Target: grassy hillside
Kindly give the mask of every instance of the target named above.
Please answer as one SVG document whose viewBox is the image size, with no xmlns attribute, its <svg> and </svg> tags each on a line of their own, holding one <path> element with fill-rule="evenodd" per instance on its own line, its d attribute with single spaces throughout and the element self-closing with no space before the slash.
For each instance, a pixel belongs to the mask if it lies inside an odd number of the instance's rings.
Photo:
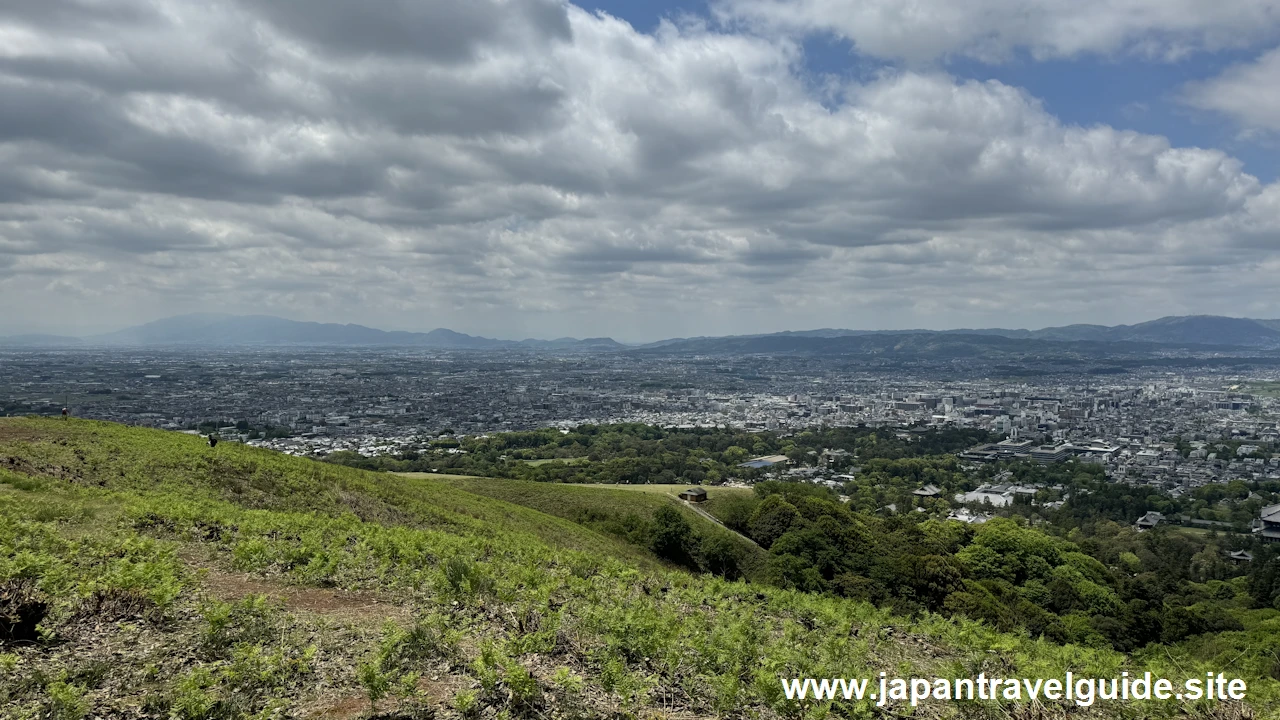
<svg viewBox="0 0 1280 720">
<path fill-rule="evenodd" d="M 1054 676 L 1066 671 L 1108 676 L 1144 668 L 1176 678 L 1221 669 L 1176 653 L 1153 654 L 1139 662 L 1109 650 L 1060 646 L 928 614 L 904 619 L 866 604 L 664 569 L 628 544 L 559 518 L 431 480 L 364 472 L 227 444 L 210 449 L 197 437 L 92 422 L 4 418 L 0 427 L 0 716 L 8 718 L 145 717 L 149 718 L 354 717 L 369 713 L 373 699 L 384 717 L 676 718 L 883 717 L 869 701 L 805 704 L 784 699 L 778 676 L 987 675 Z M 917 717 L 1114 717 L 1116 706 L 1009 705 L 999 701 L 928 705 L 916 710 Z M 1178 711 L 1201 717 L 1263 717 L 1280 697 L 1274 680 L 1252 679 L 1250 706 L 1143 703 L 1125 706 L 1125 717 L 1166 717 Z"/>
<path fill-rule="evenodd" d="M 427 477 L 471 493 L 504 501 L 570 520 L 577 524 L 624 539 L 636 546 L 648 547 L 651 531 L 646 524 L 653 520 L 659 508 L 676 508 L 689 523 L 695 534 L 702 538 L 716 537 L 732 544 L 736 559 L 736 565 L 747 578 L 753 577 L 763 565 L 764 551 L 748 539 L 724 528 L 711 516 L 700 514 L 675 497 L 689 485 L 580 485 L 452 475 L 448 476 L 409 474 L 410 477 Z M 720 495 L 733 495 L 751 492 L 732 488 L 709 488 L 709 504 Z"/>
</svg>

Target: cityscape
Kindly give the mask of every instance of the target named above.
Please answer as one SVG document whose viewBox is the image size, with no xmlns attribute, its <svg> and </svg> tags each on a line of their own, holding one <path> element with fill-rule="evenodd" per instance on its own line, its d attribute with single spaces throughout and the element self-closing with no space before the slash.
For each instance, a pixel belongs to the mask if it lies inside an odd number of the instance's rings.
<svg viewBox="0 0 1280 720">
<path fill-rule="evenodd" d="M 1023 459 L 1056 463 L 1071 458 L 1104 466 L 1113 481 L 1145 484 L 1176 495 L 1209 483 L 1280 478 L 1280 458 L 1265 451 L 1280 442 L 1280 374 L 1263 370 L 1250 375 L 1225 374 L 1211 367 L 1138 370 L 1117 375 L 1055 373 L 1021 378 L 983 378 L 981 366 L 960 374 L 951 367 L 875 369 L 849 359 L 784 356 L 711 356 L 316 348 L 307 350 L 206 348 L 202 349 L 13 350 L 0 354 L 0 396 L 5 414 L 58 414 L 64 406 L 75 416 L 188 432 L 217 433 L 220 438 L 297 455 L 322 457 L 338 450 L 367 456 L 389 455 L 420 447 L 444 431 L 459 437 L 518 430 L 629 422 L 678 427 L 730 427 L 787 434 L 814 427 L 969 428 L 988 431 L 1004 439 L 959 454 L 970 463 Z"/>
</svg>

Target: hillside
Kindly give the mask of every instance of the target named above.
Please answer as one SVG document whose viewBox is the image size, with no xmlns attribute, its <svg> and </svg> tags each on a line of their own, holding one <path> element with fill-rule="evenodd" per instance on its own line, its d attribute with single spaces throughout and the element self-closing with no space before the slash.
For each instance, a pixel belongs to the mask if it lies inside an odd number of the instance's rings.
<svg viewBox="0 0 1280 720">
<path fill-rule="evenodd" d="M 1133 325 L 1105 326 L 1078 325 L 1034 331 L 1028 336 L 1045 339 L 1144 342 L 1179 345 L 1210 345 L 1280 347 L 1280 331 L 1265 321 L 1240 318 L 1201 315 L 1197 316 L 1171 316 Z"/>
<path fill-rule="evenodd" d="M 652 521 L 661 508 L 677 508 L 691 527 L 692 531 L 706 543 L 711 536 L 732 545 L 732 576 L 756 577 L 762 568 L 765 557 L 762 549 L 750 540 L 732 531 L 726 530 L 714 516 L 677 500 L 675 494 L 686 485 L 631 485 L 593 486 L 468 476 L 427 476 L 467 492 L 504 501 L 570 520 L 580 525 L 627 540 L 635 545 L 648 546 L 649 538 L 641 536 L 640 526 Z M 728 488 L 708 488 L 710 505 L 721 496 L 745 492 Z"/>
<path fill-rule="evenodd" d="M 975 675 L 1059 676 L 1065 671 L 1109 676 L 1146 668 L 1173 678 L 1249 667 L 1228 668 L 1211 646 L 1195 657 L 1175 648 L 1130 658 L 1109 649 L 1062 646 L 926 613 L 909 620 L 868 604 L 683 572 L 653 562 L 625 543 L 577 524 L 433 480 L 367 472 L 224 443 L 211 449 L 198 437 L 84 421 L 3 418 L 0 429 L 0 716 L 19 718 L 137 717 L 141 718 L 356 717 L 369 711 L 371 696 L 385 717 L 636 718 L 873 716 L 872 701 L 801 704 L 782 697 L 779 676 Z M 1115 708 L 1049 702 L 1035 708 L 998 701 L 933 704 L 920 707 L 915 717 L 1113 717 Z M 1250 674 L 1250 704 L 1188 705 L 1180 709 L 1197 717 L 1263 717 L 1280 697 L 1275 681 Z M 1166 717 L 1175 707 L 1155 702 L 1125 706 L 1126 717 Z"/>
</svg>

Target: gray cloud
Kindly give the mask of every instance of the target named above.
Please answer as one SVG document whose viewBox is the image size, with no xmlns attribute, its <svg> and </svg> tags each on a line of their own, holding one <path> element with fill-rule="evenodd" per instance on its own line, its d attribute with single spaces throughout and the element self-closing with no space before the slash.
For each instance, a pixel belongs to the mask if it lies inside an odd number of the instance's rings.
<svg viewBox="0 0 1280 720">
<path fill-rule="evenodd" d="M 1256 290 L 1274 267 L 1280 212 L 1276 186 L 1264 186 L 1221 150 L 1174 147 L 1164 138 L 1110 128 L 1065 126 L 1025 92 L 999 83 L 964 82 L 937 72 L 901 71 L 813 94 L 797 44 L 783 37 L 664 24 L 648 36 L 613 18 L 545 0 L 387 3 L 360 7 L 339 3 L 125 0 L 118 3 L 8 3 L 0 15 L 0 301 L 35 300 L 31 323 L 58 327 L 82 298 L 79 322 L 119 323 L 216 304 L 223 308 L 417 329 L 445 325 L 494 334 L 599 334 L 613 315 L 643 324 L 624 336 L 677 334 L 661 324 L 678 317 L 682 332 L 748 331 L 753 313 L 798 327 L 863 319 L 909 326 L 994 324 L 1011 303 L 1049 322 L 1103 318 L 1123 295 L 1139 320 L 1183 305 L 1205 311 L 1260 305 Z M 1209 265 L 1224 272 L 1198 276 L 1196 289 L 1159 289 Z"/>
<path fill-rule="evenodd" d="M 374 7 L 337 0 L 239 0 L 248 11 L 259 13 L 283 32 L 305 40 L 322 52 L 330 52 L 358 58 L 373 55 L 395 55 L 449 63 L 462 63 L 475 60 L 483 49 L 513 43 L 527 43 L 537 46 L 570 39 L 570 27 L 564 7 L 553 0 L 471 0 L 460 2 L 389 0 Z"/>
</svg>

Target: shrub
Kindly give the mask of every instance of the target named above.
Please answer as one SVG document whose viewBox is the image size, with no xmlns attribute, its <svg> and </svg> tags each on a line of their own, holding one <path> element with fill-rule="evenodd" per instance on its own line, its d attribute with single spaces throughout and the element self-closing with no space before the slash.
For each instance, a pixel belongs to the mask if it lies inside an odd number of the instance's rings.
<svg viewBox="0 0 1280 720">
<path fill-rule="evenodd" d="M 213 674 L 207 667 L 196 667 L 177 682 L 170 699 L 170 716 L 179 720 L 204 720 L 210 717 L 218 702 L 216 695 L 212 691 L 215 681 Z"/>
<path fill-rule="evenodd" d="M 391 686 L 391 679 L 380 667 L 378 661 L 362 662 L 357 669 L 357 676 L 360 683 L 366 692 L 372 709 L 376 712 L 378 701 L 386 696 Z"/>
<path fill-rule="evenodd" d="M 237 643 L 260 643 L 273 637 L 280 608 L 263 595 L 248 595 L 234 603 L 215 601 L 208 602 L 201 608 L 201 614 L 206 624 L 203 634 L 203 644 L 206 650 L 216 655 L 224 652 Z"/>
<path fill-rule="evenodd" d="M 454 556 L 444 562 L 442 570 L 449 589 L 456 595 L 492 595 L 496 587 L 496 582 L 484 572 L 480 566 L 461 556 Z"/>
<path fill-rule="evenodd" d="M 478 716 L 480 707 L 478 697 L 476 692 L 469 690 L 460 690 L 454 696 L 452 702 L 453 709 L 459 713 L 465 718 L 472 718 Z"/>
<path fill-rule="evenodd" d="M 59 681 L 51 684 L 45 689 L 49 696 L 48 705 L 48 717 L 52 720 L 80 720 L 89 713 L 89 702 L 85 696 L 88 689 L 82 686 Z"/>
</svg>

